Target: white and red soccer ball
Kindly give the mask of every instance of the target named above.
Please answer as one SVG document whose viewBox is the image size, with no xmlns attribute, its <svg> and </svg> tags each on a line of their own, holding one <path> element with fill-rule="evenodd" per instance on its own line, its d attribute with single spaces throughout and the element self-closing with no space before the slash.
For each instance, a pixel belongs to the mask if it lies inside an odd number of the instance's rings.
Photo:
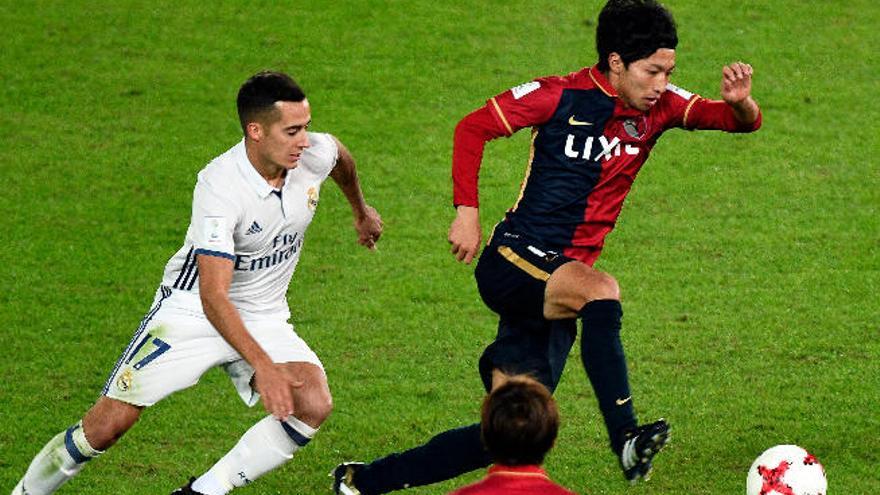
<svg viewBox="0 0 880 495">
<path fill-rule="evenodd" d="M 748 474 L 746 484 L 746 495 L 826 495 L 827 483 L 824 468 L 815 457 L 804 449 L 795 445 L 777 445 L 763 452 L 753 463 Z"/>
</svg>

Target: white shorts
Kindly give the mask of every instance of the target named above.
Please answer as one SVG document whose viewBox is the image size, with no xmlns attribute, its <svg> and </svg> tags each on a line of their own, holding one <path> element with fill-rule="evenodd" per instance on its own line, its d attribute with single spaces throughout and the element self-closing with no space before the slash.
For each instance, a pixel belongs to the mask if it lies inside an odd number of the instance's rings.
<svg viewBox="0 0 880 495">
<path fill-rule="evenodd" d="M 260 397 L 250 384 L 255 371 L 220 335 L 206 318 L 173 306 L 168 298 L 174 296 L 164 288 L 158 293 L 153 307 L 146 316 L 114 367 L 103 390 L 105 396 L 138 406 L 150 406 L 171 394 L 194 385 L 207 370 L 219 365 L 228 374 L 243 401 L 250 407 L 257 403 Z M 251 335 L 274 362 L 306 362 L 324 368 L 317 356 L 295 332 L 293 326 L 286 321 L 268 320 L 245 321 L 245 325 Z"/>
</svg>

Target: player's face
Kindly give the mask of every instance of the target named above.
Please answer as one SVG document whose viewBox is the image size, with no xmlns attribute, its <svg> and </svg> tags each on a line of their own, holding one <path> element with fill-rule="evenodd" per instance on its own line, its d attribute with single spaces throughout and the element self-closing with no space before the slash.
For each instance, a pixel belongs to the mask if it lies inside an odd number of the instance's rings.
<svg viewBox="0 0 880 495">
<path fill-rule="evenodd" d="M 265 124 L 260 124 L 259 139 L 255 141 L 260 158 L 264 165 L 277 170 L 283 169 L 290 170 L 298 166 L 304 151 L 310 144 L 308 139 L 307 130 L 311 120 L 309 102 L 305 99 L 301 102 L 279 101 L 274 104 L 278 111 L 276 120 Z"/>
<path fill-rule="evenodd" d="M 630 63 L 628 67 L 624 67 L 622 61 L 615 67 L 613 63 L 611 69 L 615 74 L 617 82 L 615 86 L 619 96 L 628 107 L 647 112 L 656 103 L 665 90 L 675 66 L 675 50 L 662 48 L 655 51 L 651 56 Z"/>
</svg>

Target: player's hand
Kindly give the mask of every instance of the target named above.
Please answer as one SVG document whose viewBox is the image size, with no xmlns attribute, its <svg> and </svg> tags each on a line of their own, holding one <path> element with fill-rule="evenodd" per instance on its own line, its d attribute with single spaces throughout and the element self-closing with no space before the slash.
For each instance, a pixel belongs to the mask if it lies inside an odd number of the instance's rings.
<svg viewBox="0 0 880 495">
<path fill-rule="evenodd" d="M 751 95 L 751 83 L 753 71 L 751 65 L 741 62 L 737 62 L 723 67 L 723 75 L 721 83 L 721 95 L 724 101 L 733 106 L 738 106 L 744 103 Z"/>
<path fill-rule="evenodd" d="M 757 119 L 760 112 L 758 105 L 751 96 L 751 86 L 753 70 L 750 65 L 741 62 L 737 62 L 724 67 L 721 85 L 721 95 L 725 102 L 731 107 L 738 122 L 745 125 L 752 125 Z"/>
<path fill-rule="evenodd" d="M 304 381 L 297 381 L 288 375 L 281 366 L 273 363 L 255 370 L 254 379 L 254 387 L 261 396 L 265 410 L 281 422 L 295 413 L 292 390 L 304 386 Z"/>
<path fill-rule="evenodd" d="M 367 204 L 364 216 L 356 217 L 354 221 L 354 226 L 358 234 L 358 243 L 366 247 L 371 250 L 375 250 L 376 243 L 382 234 L 384 225 L 378 212 L 372 207 Z"/>
<path fill-rule="evenodd" d="M 457 214 L 449 229 L 448 240 L 452 246 L 451 251 L 458 261 L 470 264 L 479 251 L 481 243 L 481 228 L 479 218 L 479 212 L 478 208 L 461 205 L 457 207 Z"/>
</svg>

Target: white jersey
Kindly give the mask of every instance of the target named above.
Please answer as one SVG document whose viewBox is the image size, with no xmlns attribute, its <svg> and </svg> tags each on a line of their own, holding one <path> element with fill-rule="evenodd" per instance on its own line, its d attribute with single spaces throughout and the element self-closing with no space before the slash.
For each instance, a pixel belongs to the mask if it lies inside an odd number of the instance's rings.
<svg viewBox="0 0 880 495">
<path fill-rule="evenodd" d="M 309 133 L 310 147 L 304 151 L 299 165 L 288 172 L 282 187 L 276 190 L 260 175 L 248 159 L 243 141 L 216 158 L 199 173 L 193 196 L 192 216 L 184 244 L 166 265 L 162 285 L 171 289 L 167 304 L 204 316 L 199 294 L 197 255 L 221 256 L 232 260 L 234 271 L 228 297 L 244 319 L 288 319 L 290 315 L 286 294 L 301 252 L 305 232 L 313 217 L 318 203 L 320 187 L 335 165 L 338 154 L 336 142 L 329 134 Z"/>
</svg>

